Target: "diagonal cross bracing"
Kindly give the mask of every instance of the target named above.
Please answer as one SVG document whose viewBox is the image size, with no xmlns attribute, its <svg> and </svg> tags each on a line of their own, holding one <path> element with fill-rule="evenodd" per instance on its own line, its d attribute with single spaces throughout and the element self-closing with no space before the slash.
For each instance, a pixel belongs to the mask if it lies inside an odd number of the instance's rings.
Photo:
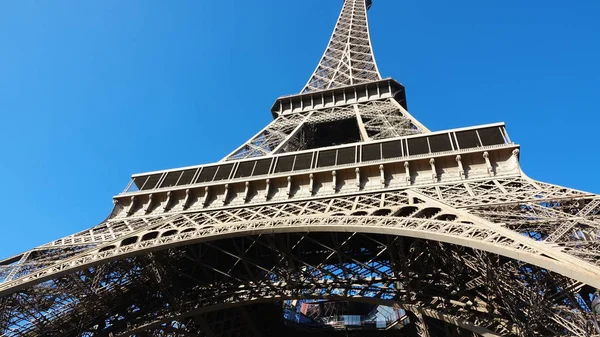
<svg viewBox="0 0 600 337">
<path fill-rule="evenodd" d="M 591 304 L 594 288 L 600 286 L 600 199 L 598 195 L 532 180 L 521 171 L 518 145 L 511 142 L 502 123 L 432 133 L 407 112 L 404 87 L 392 79 L 381 79 L 373 56 L 366 15 L 371 0 L 346 0 L 326 51 L 302 93 L 278 98 L 271 110 L 275 120 L 219 163 L 136 175 L 125 192 L 114 198 L 115 209 L 102 224 L 0 261 L 0 336 L 197 336 L 218 337 L 294 335 L 292 331 L 265 330 L 266 322 L 283 318 L 281 300 L 320 300 L 391 304 L 406 311 L 409 323 L 400 322 L 398 333 L 404 336 L 462 336 L 468 331 L 484 336 L 597 336 Z M 266 316 L 257 309 L 270 306 L 276 309 Z"/>
<path fill-rule="evenodd" d="M 315 71 L 304 88 L 302 93 L 375 81 L 381 79 L 372 50 L 369 32 L 367 13 L 368 5 L 366 0 L 346 0 L 328 45 Z"/>
</svg>

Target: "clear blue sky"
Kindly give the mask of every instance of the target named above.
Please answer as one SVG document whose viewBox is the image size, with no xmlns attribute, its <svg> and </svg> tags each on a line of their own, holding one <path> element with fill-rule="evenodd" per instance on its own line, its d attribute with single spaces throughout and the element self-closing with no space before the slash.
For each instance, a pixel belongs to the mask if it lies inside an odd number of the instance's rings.
<svg viewBox="0 0 600 337">
<path fill-rule="evenodd" d="M 66 1 L 0 0 L 0 175 L 3 181 L 0 196 L 0 257 L 5 257 L 97 224 L 107 216 L 112 206 L 112 196 L 122 191 L 133 173 L 213 162 L 221 158 L 272 120 L 269 109 L 277 96 L 299 92 L 311 74 L 326 45 L 341 6 L 342 0 L 197 0 L 165 1 L 138 0 Z M 600 193 L 597 150 L 600 79 L 600 0 L 515 0 L 501 1 L 489 0 L 375 0 L 370 13 L 372 39 L 378 64 L 383 77 L 393 77 L 407 86 L 409 111 L 432 130 L 504 121 L 514 142 L 521 143 L 523 168 L 532 178 Z"/>
</svg>

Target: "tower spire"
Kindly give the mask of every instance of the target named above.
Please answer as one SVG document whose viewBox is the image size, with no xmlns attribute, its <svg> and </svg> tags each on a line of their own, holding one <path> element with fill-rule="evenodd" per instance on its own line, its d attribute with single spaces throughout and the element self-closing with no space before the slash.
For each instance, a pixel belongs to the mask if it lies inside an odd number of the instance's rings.
<svg viewBox="0 0 600 337">
<path fill-rule="evenodd" d="M 316 69 L 300 94 L 278 98 L 271 110 L 275 120 L 254 136 L 222 160 L 226 161 L 273 155 L 286 152 L 292 152 L 358 142 L 362 142 L 431 132 L 407 111 L 404 87 L 393 79 L 381 79 L 372 50 L 367 17 L 367 11 L 371 6 L 372 0 L 346 0 L 329 43 Z"/>
<path fill-rule="evenodd" d="M 303 89 L 302 93 L 375 81 L 381 79 L 372 50 L 367 15 L 367 11 L 371 6 L 372 0 L 346 0 L 343 7 L 328 45 L 316 69 Z"/>
</svg>

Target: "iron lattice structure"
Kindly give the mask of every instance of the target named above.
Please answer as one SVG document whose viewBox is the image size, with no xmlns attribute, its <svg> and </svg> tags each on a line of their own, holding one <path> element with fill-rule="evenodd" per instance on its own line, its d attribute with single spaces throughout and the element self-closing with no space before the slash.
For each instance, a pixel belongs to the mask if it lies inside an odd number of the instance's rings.
<svg viewBox="0 0 600 337">
<path fill-rule="evenodd" d="M 524 175 L 519 164 L 519 146 L 511 141 L 502 123 L 435 132 L 431 132 L 408 113 L 403 86 L 392 79 L 381 79 L 373 57 L 366 15 L 370 0 L 346 0 L 325 54 L 301 94 L 279 98 L 271 109 L 275 121 L 218 163 L 135 175 L 125 191 L 114 197 L 115 206 L 109 217 L 97 226 L 0 261 L 0 333 L 4 336 L 266 336 L 292 335 L 455 336 L 591 336 L 598 333 L 592 301 L 596 287 L 600 287 L 600 196 L 536 181 Z M 403 313 L 369 325 L 382 312 Z M 331 324 L 336 316 L 345 322 L 343 329 Z M 350 325 L 358 310 L 366 318 Z M 311 309 L 297 309 L 299 303 L 313 303 Z"/>
</svg>

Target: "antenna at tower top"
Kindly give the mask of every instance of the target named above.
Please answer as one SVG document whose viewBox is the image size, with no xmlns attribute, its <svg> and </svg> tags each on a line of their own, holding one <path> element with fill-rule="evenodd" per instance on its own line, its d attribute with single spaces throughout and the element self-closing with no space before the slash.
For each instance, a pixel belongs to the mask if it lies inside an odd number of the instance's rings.
<svg viewBox="0 0 600 337">
<path fill-rule="evenodd" d="M 372 0 L 345 0 L 343 7 L 328 45 L 316 69 L 301 93 L 376 81 L 381 79 L 372 50 L 367 15 L 367 10 L 372 6 Z"/>
</svg>

